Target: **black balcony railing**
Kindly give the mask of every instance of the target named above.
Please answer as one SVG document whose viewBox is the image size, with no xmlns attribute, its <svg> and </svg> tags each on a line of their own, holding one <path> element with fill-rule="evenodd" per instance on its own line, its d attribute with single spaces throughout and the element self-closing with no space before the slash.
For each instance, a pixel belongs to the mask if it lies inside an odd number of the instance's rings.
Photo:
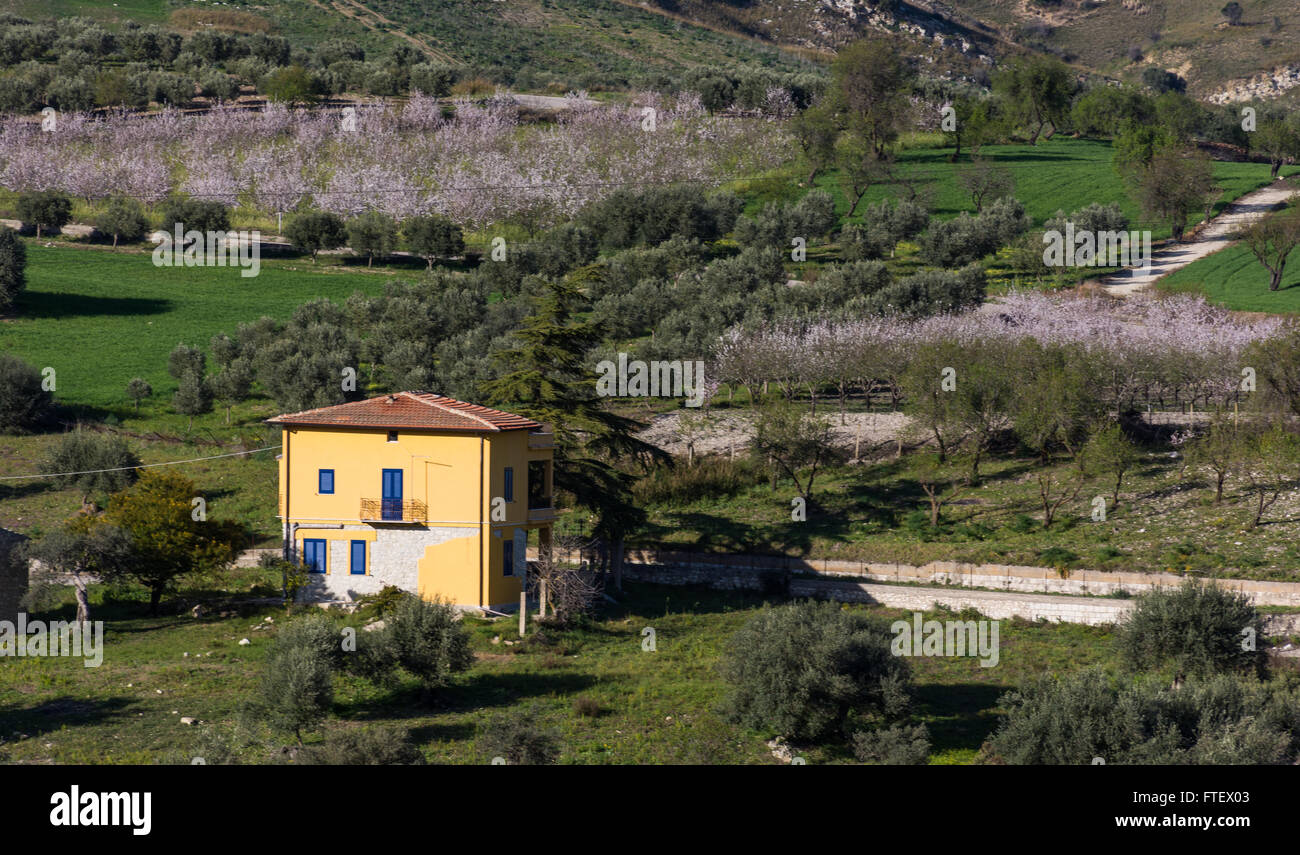
<svg viewBox="0 0 1300 855">
<path fill-rule="evenodd" d="M 362 498 L 360 508 L 360 519 L 364 521 L 423 523 L 427 521 L 427 505 L 423 501 L 396 499 L 368 499 Z"/>
</svg>

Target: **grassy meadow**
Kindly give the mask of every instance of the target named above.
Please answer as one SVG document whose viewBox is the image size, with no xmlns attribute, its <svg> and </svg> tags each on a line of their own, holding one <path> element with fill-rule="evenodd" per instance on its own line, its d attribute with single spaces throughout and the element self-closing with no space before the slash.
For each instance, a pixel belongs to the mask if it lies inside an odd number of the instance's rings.
<svg viewBox="0 0 1300 855">
<path fill-rule="evenodd" d="M 1278 291 L 1269 291 L 1270 275 L 1246 246 L 1237 244 L 1191 264 L 1160 280 L 1159 286 L 1163 291 L 1202 294 L 1212 303 L 1240 311 L 1295 314 L 1300 310 L 1300 265 L 1291 260 Z"/>
<path fill-rule="evenodd" d="M 560 736 L 562 764 L 775 763 L 764 742 L 771 736 L 729 724 L 721 710 L 726 691 L 717 671 L 729 637 L 762 606 L 753 594 L 629 584 L 620 604 L 610 604 L 586 627 L 562 631 L 546 629 L 519 644 L 515 619 L 490 620 L 466 617 L 477 662 L 428 706 L 413 679 L 385 691 L 355 677 L 337 677 L 330 728 L 380 724 L 406 727 L 432 763 L 485 763 L 490 760 L 477 745 L 481 726 L 497 712 L 535 705 L 540 723 Z M 276 627 L 287 619 L 282 607 L 226 606 L 226 615 L 140 617 L 142 602 L 117 592 L 94 589 L 95 616 L 106 620 L 104 664 L 88 669 L 79 658 L 14 659 L 0 670 L 0 763 L 188 763 L 201 754 L 204 732 L 229 732 L 257 689 L 259 674 Z M 1000 694 L 1037 675 L 1095 665 L 1115 667 L 1108 629 L 1015 620 L 1002 622 L 999 665 L 985 669 L 972 657 L 912 658 L 917 688 L 913 712 L 931 729 L 933 764 L 972 763 L 984 739 L 996 726 Z M 846 749 L 829 746 L 798 749 L 810 764 L 851 761 Z M 906 616 L 900 610 L 853 606 L 890 621 Z M 648 625 L 656 630 L 656 651 L 643 651 L 641 630 Z M 72 617 L 70 604 L 38 618 Z M 242 757 L 247 762 L 267 762 L 269 751 Z M 368 618 L 362 611 L 343 620 L 358 626 Z M 181 724 L 183 715 L 200 720 L 198 725 Z"/>
<path fill-rule="evenodd" d="M 1230 479 L 1222 504 L 1213 504 L 1213 487 L 1202 473 L 1183 467 L 1166 453 L 1150 452 L 1125 479 L 1117 508 L 1111 503 L 1111 485 L 1103 479 L 1088 480 L 1060 509 L 1050 527 L 1044 527 L 1037 461 L 1000 454 L 981 466 L 981 485 L 963 490 L 943 509 L 939 527 L 929 526 L 929 503 L 916 476 L 917 455 L 830 468 L 818 476 L 804 522 L 792 522 L 790 499 L 798 493 L 790 480 L 778 481 L 775 492 L 760 472 L 719 476 L 725 462 L 663 476 L 660 496 L 648 507 L 650 519 L 639 538 L 646 545 L 724 553 L 771 554 L 920 565 L 938 560 L 1054 567 L 1067 574 L 1071 569 L 1140 571 L 1300 581 L 1300 550 L 1294 541 L 1300 518 L 1300 495 L 1286 493 L 1252 530 L 1252 498 L 1241 479 Z M 1072 483 L 1064 492 L 1072 493 L 1073 462 L 1059 461 L 1051 469 L 1054 480 Z M 1106 520 L 1091 520 L 1092 502 L 1098 496 L 1106 496 Z"/>
</svg>

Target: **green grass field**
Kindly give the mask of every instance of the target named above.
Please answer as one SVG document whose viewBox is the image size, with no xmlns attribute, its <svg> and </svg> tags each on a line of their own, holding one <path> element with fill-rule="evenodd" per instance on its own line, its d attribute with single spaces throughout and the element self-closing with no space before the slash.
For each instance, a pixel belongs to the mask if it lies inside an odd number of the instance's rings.
<svg viewBox="0 0 1300 855">
<path fill-rule="evenodd" d="M 1292 581 L 1300 580 L 1300 550 L 1294 545 L 1300 517 L 1300 495 L 1287 492 L 1252 531 L 1250 498 L 1241 479 L 1230 479 L 1223 504 L 1213 505 L 1213 489 L 1202 473 L 1189 469 L 1180 477 L 1178 463 L 1161 451 L 1148 451 L 1140 466 L 1126 476 L 1118 509 L 1111 504 L 1110 489 L 1100 478 L 1086 482 L 1075 499 L 1064 504 L 1050 528 L 1044 528 L 1036 461 L 1000 455 L 981 467 L 982 485 L 964 490 L 944 510 L 939 528 L 928 526 L 928 501 L 912 470 L 918 456 L 829 469 L 818 477 L 805 522 L 791 521 L 790 499 L 797 494 L 792 483 L 782 479 L 774 492 L 759 474 L 752 485 L 730 494 L 708 496 L 700 487 L 683 486 L 673 499 L 649 506 L 649 523 L 637 538 L 647 545 L 724 553 L 784 555 L 920 565 L 939 560 L 1080 569 L 1161 572 Z M 1091 521 L 1091 503 L 1098 494 L 1106 497 L 1107 516 L 1104 522 Z M 1053 467 L 1058 478 L 1071 478 L 1073 464 L 1062 460 Z"/>
<path fill-rule="evenodd" d="M 495 713 L 535 705 L 543 725 L 559 733 L 562 764 L 775 763 L 764 743 L 769 736 L 729 724 L 719 710 L 726 692 L 717 670 L 728 639 L 761 604 L 756 595 L 630 584 L 621 605 L 609 605 L 587 629 L 547 630 L 518 646 L 490 643 L 518 639 L 515 620 L 466 619 L 478 661 L 439 696 L 437 709 L 421 703 L 414 680 L 384 691 L 354 677 L 336 677 L 333 714 L 326 728 L 384 723 L 409 728 L 431 763 L 485 763 L 490 760 L 478 746 L 479 727 Z M 86 668 L 79 659 L 13 659 L 0 672 L 0 761 L 15 763 L 189 763 L 200 754 L 203 731 L 230 729 L 246 699 L 253 696 L 275 626 L 286 621 L 283 609 L 244 606 L 232 617 L 142 617 L 139 599 L 111 599 L 95 589 L 98 617 L 106 620 L 104 662 L 99 668 Z M 1017 620 L 1001 622 L 999 665 L 985 669 L 973 658 L 915 658 L 916 717 L 931 729 L 932 763 L 969 764 L 997 723 L 1000 694 L 1037 674 L 1114 663 L 1107 629 L 1068 624 L 1036 624 Z M 844 762 L 852 757 L 839 746 L 799 747 L 808 763 Z M 579 697 L 596 702 L 599 714 L 583 717 L 574 708 Z M 655 628 L 657 651 L 643 651 L 641 630 Z M 865 610 L 891 621 L 905 615 L 901 611 L 873 607 Z M 266 762 L 266 753 L 252 753 L 244 762 Z M 182 715 L 201 720 L 196 727 L 180 723 Z M 359 612 L 346 621 L 358 625 L 366 616 Z M 71 618 L 70 605 L 56 615 Z"/>
<path fill-rule="evenodd" d="M 1014 193 L 1038 226 L 1061 210 L 1068 214 L 1093 202 L 1104 204 L 1118 203 L 1130 219 L 1131 228 L 1150 229 L 1156 241 L 1171 236 L 1168 224 L 1144 220 L 1137 204 L 1129 197 L 1124 182 L 1112 166 L 1112 145 L 1107 141 L 1059 137 L 1033 145 L 994 145 L 981 147 L 980 156 L 1010 171 L 1015 181 Z M 899 177 L 914 184 L 919 195 L 939 218 L 950 218 L 962 211 L 975 212 L 973 203 L 956 178 L 968 163 L 964 150 L 962 163 L 948 163 L 951 148 L 918 147 L 904 150 L 898 157 Z M 1267 164 L 1215 162 L 1213 168 L 1215 179 L 1224 190 L 1215 207 L 1215 213 L 1239 196 L 1271 182 Z M 834 170 L 818 177 L 816 186 L 833 194 L 838 210 L 843 217 L 850 204 Z M 859 207 L 905 193 L 906 189 L 896 184 L 881 184 L 871 187 Z M 1198 214 L 1190 219 L 1189 228 L 1201 220 Z M 1284 175 L 1298 172 L 1300 168 L 1290 166 Z"/>
<path fill-rule="evenodd" d="M 17 354 L 34 365 L 57 369 L 57 396 L 60 401 L 109 411 L 123 418 L 130 414 L 124 386 L 132 377 L 141 376 L 152 384 L 156 399 L 169 398 L 177 383 L 167 373 L 167 355 L 180 342 L 207 348 L 213 334 L 234 332 L 238 324 L 266 315 L 285 320 L 298 305 L 321 296 L 340 302 L 356 291 L 381 294 L 385 282 L 396 277 L 391 271 L 360 272 L 356 266 L 345 272 L 325 264 L 314 267 L 309 260 L 262 260 L 261 273 L 245 279 L 236 268 L 171 268 L 154 266 L 147 251 L 113 252 L 101 248 L 45 247 L 30 241 L 28 256 L 28 287 L 20 298 L 16 318 L 0 325 L 0 348 Z M 414 279 L 420 274 L 403 272 L 401 278 Z"/>
<path fill-rule="evenodd" d="M 1164 291 L 1202 294 L 1212 302 L 1233 310 L 1276 313 L 1300 313 L 1300 264 L 1293 260 L 1286 271 L 1279 290 L 1274 292 L 1269 290 L 1270 275 L 1245 245 L 1235 245 L 1188 265 L 1159 281 L 1159 288 Z"/>
<path fill-rule="evenodd" d="M 319 296 L 341 301 L 354 292 L 381 293 L 385 282 L 397 277 L 418 279 L 419 271 L 377 271 L 366 273 L 324 262 L 314 269 L 309 260 L 263 260 L 260 276 L 242 279 L 237 268 L 163 268 L 152 266 L 150 254 L 63 246 L 45 247 L 29 241 L 28 287 L 21 297 L 18 316 L 0 324 L 0 350 L 14 353 L 35 366 L 56 369 L 56 395 L 64 419 L 113 420 L 145 463 L 195 459 L 276 443 L 275 434 L 260 423 L 277 412 L 272 401 L 259 397 L 235 407 L 229 427 L 221 410 L 197 418 L 192 433 L 186 418 L 171 411 L 171 399 L 177 383 L 167 372 L 167 355 L 180 341 L 207 349 L 212 336 L 264 315 L 284 319 L 301 303 Z M 250 529 L 254 544 L 277 536 L 275 452 L 189 463 L 180 468 L 204 493 L 214 517 L 237 519 Z M 77 490 L 60 490 L 44 479 L 0 481 L 0 525 L 31 534 L 50 529 L 76 512 L 81 500 Z M 40 473 L 57 433 L 31 436 L 0 436 L 0 477 Z M 134 376 L 145 377 L 155 390 L 136 415 L 124 386 Z"/>
<path fill-rule="evenodd" d="M 120 24 L 130 20 L 145 23 L 163 23 L 175 7 L 166 0 L 82 0 L 0 0 L 0 11 L 16 14 L 30 19 L 43 18 L 61 18 L 75 16 L 84 16 L 112 24 Z"/>
</svg>

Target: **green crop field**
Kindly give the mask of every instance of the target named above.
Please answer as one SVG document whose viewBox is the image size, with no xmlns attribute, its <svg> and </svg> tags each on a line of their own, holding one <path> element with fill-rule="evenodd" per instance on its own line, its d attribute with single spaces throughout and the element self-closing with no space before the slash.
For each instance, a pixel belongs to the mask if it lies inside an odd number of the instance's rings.
<svg viewBox="0 0 1300 855">
<path fill-rule="evenodd" d="M 1159 287 L 1165 291 L 1201 293 L 1212 302 L 1234 310 L 1277 313 L 1300 313 L 1300 265 L 1293 261 L 1288 267 L 1278 292 L 1269 291 L 1269 274 L 1246 246 L 1234 245 L 1189 265 L 1160 280 Z"/>
<path fill-rule="evenodd" d="M 1035 145 L 994 145 L 981 147 L 980 156 L 1009 171 L 1015 180 L 1014 193 L 1037 225 L 1061 211 L 1068 214 L 1093 202 L 1103 204 L 1118 203 L 1130 219 L 1131 228 L 1150 228 L 1156 240 L 1170 237 L 1168 224 L 1146 221 L 1112 165 L 1112 145 L 1106 141 L 1058 137 Z M 937 216 L 944 218 L 955 216 L 962 211 L 974 212 L 972 200 L 957 179 L 967 161 L 952 165 L 948 160 L 952 148 L 925 147 L 904 150 L 897 159 L 900 179 L 911 183 Z M 1214 178 L 1224 190 L 1215 207 L 1216 212 L 1241 195 L 1270 183 L 1268 164 L 1213 162 Z M 843 216 L 850 205 L 835 171 L 819 176 L 815 184 L 835 196 L 838 210 Z M 863 199 L 863 205 L 900 195 L 907 189 L 895 183 L 881 183 L 871 188 Z M 1201 221 L 1200 215 L 1191 216 L 1189 227 Z M 1291 166 L 1284 174 L 1292 174 L 1300 169 Z"/>
<path fill-rule="evenodd" d="M 158 397 L 171 395 L 177 384 L 167 373 L 167 354 L 181 342 L 206 348 L 212 336 L 265 315 L 285 320 L 299 304 L 321 296 L 340 301 L 355 292 L 380 293 L 392 273 L 329 272 L 324 264 L 313 270 L 310 261 L 263 260 L 260 275 L 243 279 L 238 268 L 173 268 L 153 266 L 149 253 L 30 245 L 28 257 L 28 286 L 18 305 L 17 318 L 0 325 L 0 347 L 35 365 L 54 367 L 57 373 L 57 397 L 63 402 L 125 412 L 130 403 L 123 392 L 129 379 L 139 376 L 149 381 Z"/>
</svg>

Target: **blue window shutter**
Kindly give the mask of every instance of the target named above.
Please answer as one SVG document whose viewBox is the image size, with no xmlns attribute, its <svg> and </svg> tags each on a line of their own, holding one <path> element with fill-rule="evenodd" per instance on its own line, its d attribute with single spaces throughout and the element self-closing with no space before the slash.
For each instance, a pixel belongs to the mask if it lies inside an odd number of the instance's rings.
<svg viewBox="0 0 1300 855">
<path fill-rule="evenodd" d="M 327 568 L 327 541 L 323 539 L 304 539 L 304 549 L 303 553 L 304 561 L 311 573 L 325 573 Z"/>
<path fill-rule="evenodd" d="M 514 558 L 514 544 L 513 540 L 504 540 L 502 545 L 503 547 L 503 575 L 508 576 L 513 576 Z"/>
<path fill-rule="evenodd" d="M 513 485 L 514 481 L 513 476 L 513 467 L 506 467 L 504 471 L 504 497 L 507 502 L 513 502 Z"/>
<path fill-rule="evenodd" d="M 351 540 L 351 553 L 350 570 L 352 575 L 366 575 L 366 541 L 362 540 Z"/>
<path fill-rule="evenodd" d="M 320 469 L 318 479 L 318 492 L 321 494 L 334 494 L 334 469 Z"/>
</svg>

